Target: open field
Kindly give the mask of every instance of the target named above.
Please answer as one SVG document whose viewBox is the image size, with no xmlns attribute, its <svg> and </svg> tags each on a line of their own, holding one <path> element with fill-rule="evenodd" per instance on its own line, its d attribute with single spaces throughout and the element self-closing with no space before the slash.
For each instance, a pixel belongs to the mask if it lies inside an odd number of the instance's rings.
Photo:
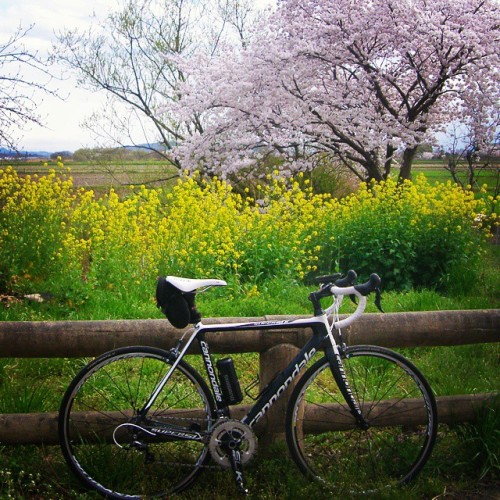
<svg viewBox="0 0 500 500">
<path fill-rule="evenodd" d="M 87 188 L 92 188 L 110 186 L 114 187 L 128 185 L 147 184 L 158 185 L 174 176 L 178 176 L 178 169 L 170 165 L 166 161 L 154 160 L 139 160 L 109 161 L 98 163 L 75 162 L 71 160 L 64 160 L 65 167 L 69 167 L 76 186 L 83 186 Z M 446 160 L 415 160 L 412 170 L 414 176 L 424 173 L 429 180 L 444 182 L 452 180 L 451 175 L 445 168 Z M 48 169 L 57 167 L 57 161 L 53 160 L 45 162 L 41 160 L 34 160 L 26 162 L 0 161 L 0 168 L 11 164 L 20 174 L 41 175 L 46 173 Z M 487 184 L 489 189 L 492 189 L 497 176 L 498 166 L 493 166 L 478 175 L 478 185 Z M 395 175 L 398 170 L 394 170 Z M 465 164 L 463 169 L 465 173 Z"/>
<path fill-rule="evenodd" d="M 68 161 L 64 162 L 64 168 L 69 169 L 68 173 L 73 179 L 74 186 L 93 190 L 99 194 L 112 188 L 119 193 L 125 193 L 129 186 L 147 185 L 149 187 L 158 187 L 172 182 L 178 175 L 178 170 L 162 161 L 155 161 L 151 161 L 104 162 L 100 164 L 96 164 Z M 0 166 L 12 165 L 20 175 L 45 175 L 49 169 L 57 169 L 57 162 L 53 160 L 48 162 L 34 161 L 17 163 L 9 162 L 0 162 Z"/>
<path fill-rule="evenodd" d="M 430 182 L 446 182 L 453 179 L 450 172 L 445 169 L 445 160 L 430 160 L 426 161 L 418 160 L 414 163 L 412 170 L 413 176 L 423 173 Z M 498 171 L 500 167 L 492 165 L 491 167 L 479 173 L 477 179 L 479 187 L 483 186 L 485 184 L 487 185 L 488 194 L 492 194 L 498 181 Z M 459 178 L 464 180 L 466 179 L 465 166 L 464 164 Z"/>
</svg>

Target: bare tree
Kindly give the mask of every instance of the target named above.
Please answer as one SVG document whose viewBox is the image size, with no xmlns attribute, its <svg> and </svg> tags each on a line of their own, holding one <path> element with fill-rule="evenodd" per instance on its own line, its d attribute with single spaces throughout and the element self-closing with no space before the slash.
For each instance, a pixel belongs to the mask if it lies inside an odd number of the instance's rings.
<svg viewBox="0 0 500 500">
<path fill-rule="evenodd" d="M 58 44 L 54 51 L 54 57 L 79 75 L 79 84 L 93 90 L 105 91 L 108 97 L 104 110 L 86 119 L 85 125 L 103 140 L 102 144 L 140 144 L 159 152 L 172 164 L 180 168 L 180 162 L 172 152 L 172 148 L 191 134 L 204 132 L 198 115 L 180 116 L 172 111 L 172 104 L 180 99 L 180 84 L 185 82 L 185 76 L 178 62 L 180 57 L 190 57 L 201 50 L 215 51 L 229 29 L 237 29 L 237 36 L 243 43 L 251 2 L 247 0 L 143 0 L 127 2 L 121 11 L 111 14 L 103 23 L 94 26 L 86 32 L 68 31 L 58 35 Z"/>
<path fill-rule="evenodd" d="M 55 91 L 49 90 L 47 84 L 51 78 L 47 70 L 46 64 L 36 52 L 32 53 L 27 50 L 24 44 L 24 39 L 34 26 L 30 25 L 26 30 L 19 26 L 11 37 L 5 42 L 0 42 L 0 147 L 16 150 L 24 127 L 29 124 L 43 126 L 41 118 L 37 111 L 38 102 L 35 94 L 39 91 L 45 94 L 56 95 Z M 42 79 L 28 76 L 28 74 L 42 76 Z"/>
<path fill-rule="evenodd" d="M 220 21 L 219 26 L 219 37 L 212 37 L 212 54 L 214 53 L 218 46 L 213 40 L 217 40 L 227 29 L 220 29 L 228 25 L 232 27 L 242 47 L 245 48 L 247 45 L 251 27 L 256 18 L 256 11 L 252 0 L 215 0 L 215 7 L 217 16 Z"/>
</svg>

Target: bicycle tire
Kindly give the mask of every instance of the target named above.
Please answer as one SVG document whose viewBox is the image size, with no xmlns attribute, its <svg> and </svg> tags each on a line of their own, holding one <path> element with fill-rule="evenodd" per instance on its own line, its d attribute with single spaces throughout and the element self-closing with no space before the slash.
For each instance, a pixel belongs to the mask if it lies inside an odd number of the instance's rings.
<svg viewBox="0 0 500 500">
<path fill-rule="evenodd" d="M 160 349 L 148 347 L 127 347 L 111 351 L 97 358 L 82 369 L 69 386 L 62 401 L 59 414 L 59 435 L 62 451 L 68 465 L 86 487 L 96 490 L 102 495 L 109 498 L 140 498 L 166 495 L 183 490 L 193 481 L 210 457 L 207 443 L 169 437 L 151 438 L 138 426 L 134 427 L 130 423 L 171 365 L 168 353 Z M 191 366 L 181 361 L 148 413 L 148 418 L 161 423 L 174 423 L 182 431 L 209 431 L 212 425 L 215 408 L 212 396 L 205 382 Z"/>
<path fill-rule="evenodd" d="M 328 360 L 325 356 L 309 368 L 297 385 L 292 394 L 287 411 L 286 424 L 287 443 L 294 461 L 305 475 L 333 488 L 336 493 L 359 494 L 373 493 L 408 482 L 416 476 L 429 458 L 436 438 L 437 426 L 437 407 L 430 386 L 415 366 L 404 357 L 388 349 L 374 346 L 357 346 L 347 348 L 342 356 L 344 371 L 353 395 L 370 427 L 366 430 L 361 429 L 340 392 L 331 372 Z"/>
</svg>

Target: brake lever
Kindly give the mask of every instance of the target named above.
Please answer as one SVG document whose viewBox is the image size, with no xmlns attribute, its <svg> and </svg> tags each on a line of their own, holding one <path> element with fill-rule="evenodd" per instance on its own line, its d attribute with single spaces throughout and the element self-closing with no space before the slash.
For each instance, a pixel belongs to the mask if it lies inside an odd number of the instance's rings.
<svg viewBox="0 0 500 500">
<path fill-rule="evenodd" d="M 379 287 L 378 286 L 375 290 L 375 304 L 378 309 L 381 313 L 385 313 L 384 312 L 381 305 L 381 291 Z"/>
</svg>

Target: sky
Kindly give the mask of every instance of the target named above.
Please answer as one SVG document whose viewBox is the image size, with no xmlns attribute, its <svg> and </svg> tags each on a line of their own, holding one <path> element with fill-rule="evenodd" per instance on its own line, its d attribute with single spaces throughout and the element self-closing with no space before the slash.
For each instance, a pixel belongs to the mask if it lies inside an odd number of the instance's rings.
<svg viewBox="0 0 500 500">
<path fill-rule="evenodd" d="M 66 73 L 64 80 L 53 80 L 49 85 L 52 90 L 57 90 L 62 99 L 46 94 L 34 96 L 40 103 L 37 110 L 45 127 L 29 125 L 24 129 L 18 145 L 20 150 L 29 151 L 72 151 L 84 147 L 92 147 L 96 145 L 90 131 L 80 126 L 85 118 L 102 108 L 104 101 L 104 92 L 93 92 L 77 87 L 76 76 L 59 66 L 53 66 L 50 71 L 55 75 Z M 119 2 L 115 0 L 0 0 L 0 43 L 5 42 L 12 36 L 19 25 L 24 29 L 34 25 L 23 41 L 27 49 L 32 53 L 37 52 L 41 56 L 47 54 L 55 41 L 55 33 L 74 28 L 85 29 L 89 27 L 94 17 L 100 20 L 105 19 L 107 15 L 117 9 Z M 267 4 L 273 0 L 258 0 L 258 4 Z"/>
<path fill-rule="evenodd" d="M 29 125 L 23 130 L 23 136 L 19 143 L 19 149 L 24 150 L 62 151 L 66 150 L 73 151 L 79 148 L 93 145 L 90 133 L 80 126 L 83 119 L 93 111 L 99 109 L 104 97 L 97 93 L 77 88 L 75 75 L 66 75 L 65 80 L 53 80 L 49 85 L 52 90 L 56 90 L 64 99 L 41 93 L 35 97 L 40 103 L 37 110 L 45 127 Z M 41 55 L 47 54 L 55 40 L 55 33 L 66 28 L 80 28 L 84 29 L 90 25 L 93 14 L 103 19 L 116 3 L 108 0 L 43 0 L 0 0 L 0 41 L 4 42 L 12 36 L 20 24 L 24 30 L 34 23 L 33 28 L 24 39 L 25 46 L 32 53 L 36 51 Z M 63 68 L 57 66 L 50 68 L 53 75 L 61 75 Z M 38 72 L 33 78 L 41 78 Z"/>
</svg>

